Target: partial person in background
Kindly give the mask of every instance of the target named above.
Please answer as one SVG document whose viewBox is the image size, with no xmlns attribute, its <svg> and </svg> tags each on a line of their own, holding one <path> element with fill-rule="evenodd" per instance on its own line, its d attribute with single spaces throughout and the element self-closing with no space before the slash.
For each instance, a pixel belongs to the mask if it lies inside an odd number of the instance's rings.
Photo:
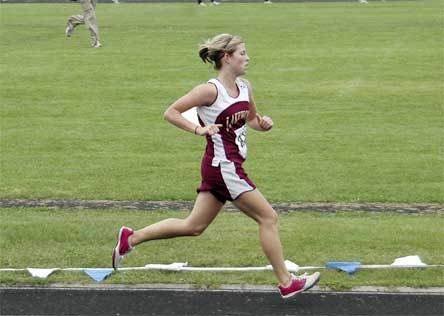
<svg viewBox="0 0 444 316">
<path fill-rule="evenodd" d="M 207 5 L 202 1 L 204 0 L 197 0 L 197 4 L 203 6 Z M 211 0 L 211 3 L 214 5 L 221 5 L 219 4 L 221 3 L 216 0 Z"/>
<path fill-rule="evenodd" d="M 92 47 L 97 48 L 102 46 L 100 42 L 99 32 L 96 19 L 95 10 L 96 4 L 96 0 L 81 0 L 81 4 L 83 11 L 83 15 L 74 15 L 69 17 L 65 31 L 66 36 L 70 37 L 77 26 L 81 24 L 85 24 L 90 32 L 92 42 L 91 43 Z"/>
</svg>

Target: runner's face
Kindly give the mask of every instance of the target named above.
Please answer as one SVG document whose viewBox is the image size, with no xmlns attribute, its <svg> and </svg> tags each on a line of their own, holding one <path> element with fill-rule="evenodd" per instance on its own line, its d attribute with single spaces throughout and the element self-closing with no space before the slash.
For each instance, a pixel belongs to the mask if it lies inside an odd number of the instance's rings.
<svg viewBox="0 0 444 316">
<path fill-rule="evenodd" d="M 238 76 L 243 75 L 245 74 L 248 67 L 249 60 L 244 43 L 240 43 L 237 47 L 235 51 L 230 55 L 228 61 L 232 69 L 235 73 Z"/>
</svg>

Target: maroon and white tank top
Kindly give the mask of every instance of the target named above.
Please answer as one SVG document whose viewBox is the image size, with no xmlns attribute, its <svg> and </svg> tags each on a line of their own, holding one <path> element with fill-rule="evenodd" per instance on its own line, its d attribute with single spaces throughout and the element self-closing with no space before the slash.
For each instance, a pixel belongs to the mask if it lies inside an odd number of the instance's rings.
<svg viewBox="0 0 444 316">
<path fill-rule="evenodd" d="M 247 125 L 246 123 L 250 106 L 248 88 L 247 84 L 242 79 L 237 78 L 235 82 L 238 89 L 238 96 L 234 97 L 230 96 L 225 88 L 218 79 L 212 79 L 207 82 L 214 84 L 217 89 L 217 97 L 213 104 L 206 106 L 202 106 L 197 108 L 198 119 L 202 127 L 212 124 L 222 124 L 223 126 L 217 134 L 210 136 L 206 135 L 207 141 L 207 145 L 204 157 L 212 166 L 219 166 L 219 162 L 230 162 L 241 163 L 247 158 L 247 144 L 246 140 L 247 130 Z"/>
</svg>

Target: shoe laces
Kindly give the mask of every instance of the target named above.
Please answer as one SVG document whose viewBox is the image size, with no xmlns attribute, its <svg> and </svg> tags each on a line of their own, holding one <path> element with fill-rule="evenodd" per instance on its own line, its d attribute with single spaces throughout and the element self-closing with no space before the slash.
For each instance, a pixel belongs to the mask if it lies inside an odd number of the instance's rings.
<svg viewBox="0 0 444 316">
<path fill-rule="evenodd" d="M 300 275 L 296 275 L 292 273 L 291 272 L 292 279 L 305 279 L 308 275 L 308 273 L 306 272 Z"/>
</svg>

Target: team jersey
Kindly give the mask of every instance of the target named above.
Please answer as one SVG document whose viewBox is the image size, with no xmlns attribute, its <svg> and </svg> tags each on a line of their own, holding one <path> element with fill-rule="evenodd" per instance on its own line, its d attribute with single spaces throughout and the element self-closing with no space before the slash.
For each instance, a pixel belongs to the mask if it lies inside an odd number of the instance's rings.
<svg viewBox="0 0 444 316">
<path fill-rule="evenodd" d="M 217 89 L 217 96 L 215 101 L 211 105 L 198 107 L 197 110 L 198 118 L 201 126 L 207 126 L 211 124 L 221 124 L 224 126 L 219 129 L 219 133 L 211 136 L 206 135 L 207 143 L 204 159 L 209 162 L 215 167 L 219 166 L 219 162 L 233 162 L 241 164 L 247 158 L 247 143 L 246 141 L 247 127 L 246 123 L 250 108 L 248 86 L 242 79 L 237 78 L 235 82 L 237 86 L 239 94 L 234 98 L 230 96 L 223 85 L 216 79 L 209 80 L 208 82 L 214 84 Z"/>
</svg>

